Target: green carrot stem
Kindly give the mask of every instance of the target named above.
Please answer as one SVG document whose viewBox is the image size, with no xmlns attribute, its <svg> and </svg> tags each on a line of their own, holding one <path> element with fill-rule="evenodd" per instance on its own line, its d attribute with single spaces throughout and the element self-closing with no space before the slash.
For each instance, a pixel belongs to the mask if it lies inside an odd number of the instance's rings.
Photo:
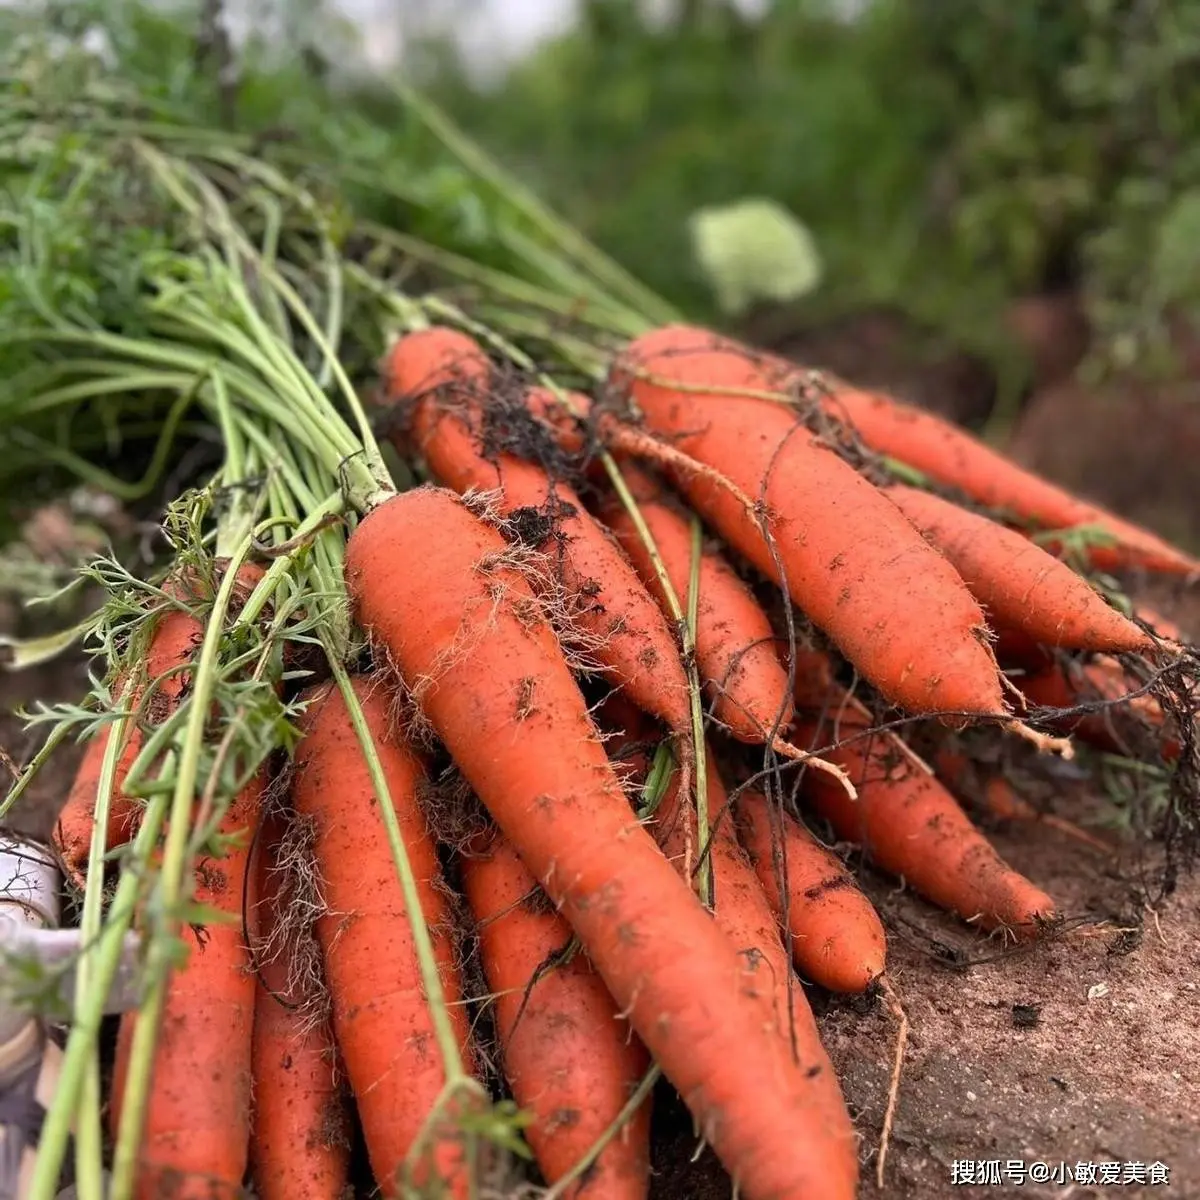
<svg viewBox="0 0 1200 1200">
<path fill-rule="evenodd" d="M 225 631 L 225 621 L 240 569 L 252 547 L 252 540 L 246 537 L 232 554 L 216 596 L 191 678 L 188 718 L 179 754 L 159 883 L 168 934 L 173 934 L 179 922 L 178 910 L 182 894 L 191 807 L 196 794 L 201 751 L 215 686 L 220 645 Z M 120 1121 L 112 1163 L 111 1200 L 130 1200 L 148 1101 L 151 1070 L 171 967 L 168 948 L 158 939 L 151 939 L 146 956 L 151 978 L 133 1035 Z"/>
</svg>

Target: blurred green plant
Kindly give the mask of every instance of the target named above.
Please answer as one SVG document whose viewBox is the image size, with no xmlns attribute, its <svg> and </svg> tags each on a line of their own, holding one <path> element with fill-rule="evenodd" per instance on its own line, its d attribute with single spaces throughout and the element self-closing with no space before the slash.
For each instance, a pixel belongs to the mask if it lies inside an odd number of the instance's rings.
<svg viewBox="0 0 1200 1200">
<path fill-rule="evenodd" d="M 353 257 L 356 239 L 371 246 L 364 272 L 382 285 L 399 275 L 415 287 L 438 285 L 449 299 L 471 299 L 480 289 L 577 318 L 615 334 L 635 332 L 646 317 L 669 319 L 669 307 L 557 219 L 398 81 L 355 78 L 324 63 L 316 49 L 342 45 L 337 21 L 326 39 L 318 3 L 270 39 L 253 36 L 233 57 L 212 3 L 153 8 L 132 0 L 81 0 L 0 8 L 0 330 L 0 374 L 9 384 L 0 393 L 0 545 L 15 532 L 20 510 L 81 477 L 131 501 L 150 499 L 171 466 L 175 434 L 205 437 L 204 425 L 191 423 L 190 398 L 146 383 L 133 398 L 125 387 L 66 378 L 73 364 L 41 335 L 64 324 L 140 338 L 156 315 L 142 301 L 172 247 L 189 240 L 187 209 L 166 202 L 147 144 L 187 148 L 234 197 L 239 217 L 280 237 L 287 220 L 267 178 L 254 187 L 240 174 L 256 154 L 296 185 L 295 195 L 319 213 L 331 246 Z M 373 376 L 382 335 L 345 341 L 342 365 L 357 378 Z M 95 154 L 95 138 L 108 138 L 109 156 Z"/>
<path fill-rule="evenodd" d="M 986 0 L 960 5 L 938 0 L 874 0 L 851 19 L 833 0 L 773 0 L 753 19 L 726 0 L 648 6 L 633 0 L 584 0 L 579 28 L 545 46 L 491 90 L 474 87 L 444 45 L 425 59 L 451 111 L 586 232 L 668 299 L 696 313 L 721 316 L 687 247 L 688 213 L 761 195 L 805 216 L 826 267 L 821 285 L 796 312 L 806 323 L 878 306 L 895 308 L 1010 371 L 1014 346 L 1004 329 L 1004 309 L 1016 297 L 1067 287 L 1081 292 L 1097 334 L 1093 365 L 1153 372 L 1179 366 L 1171 356 L 1172 335 L 1200 315 L 1200 148 L 1192 133 L 1200 120 L 1200 0 Z"/>
</svg>

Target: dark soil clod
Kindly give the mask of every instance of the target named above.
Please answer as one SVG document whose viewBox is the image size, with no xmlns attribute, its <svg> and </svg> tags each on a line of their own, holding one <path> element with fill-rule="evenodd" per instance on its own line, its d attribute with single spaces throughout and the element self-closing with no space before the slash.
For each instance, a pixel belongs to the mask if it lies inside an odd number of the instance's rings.
<svg viewBox="0 0 1200 1200">
<path fill-rule="evenodd" d="M 1040 1004 L 1014 1003 L 1012 1007 L 1012 1022 L 1015 1028 L 1032 1028 L 1037 1026 L 1041 1019 L 1041 1008 Z"/>
</svg>

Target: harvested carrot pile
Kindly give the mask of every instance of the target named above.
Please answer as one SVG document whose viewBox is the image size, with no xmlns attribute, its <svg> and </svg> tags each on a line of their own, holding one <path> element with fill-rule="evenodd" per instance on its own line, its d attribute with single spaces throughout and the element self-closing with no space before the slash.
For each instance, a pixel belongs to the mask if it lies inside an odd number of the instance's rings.
<svg viewBox="0 0 1200 1200">
<path fill-rule="evenodd" d="M 1199 655 L 1157 617 L 1132 609 L 1113 570 L 1192 576 L 1200 564 L 1179 549 L 1037 479 L 949 423 L 668 317 L 612 265 L 554 242 L 526 264 L 476 266 L 362 219 L 322 194 L 318 165 L 142 112 L 100 88 L 89 101 L 115 118 L 75 130 L 71 160 L 27 169 L 41 200 L 11 232 L 13 359 L 5 410 L 45 449 L 44 414 L 130 431 L 155 417 L 164 460 L 177 433 L 206 449 L 167 499 L 165 553 L 151 570 L 108 556 L 85 568 L 103 603 L 75 630 L 94 657 L 95 688 L 84 704 L 34 714 L 51 732 L 5 806 L 64 739 L 88 741 L 54 838 L 86 938 L 58 1084 L 43 1125 L 27 1195 L 51 1200 L 67 1165 L 82 1188 L 121 1198 L 307 1197 L 526 1196 L 635 1200 L 650 1194 L 655 1083 L 664 1076 L 746 1200 L 850 1200 L 887 1150 L 852 1121 L 810 1008 L 811 988 L 903 1003 L 888 978 L 886 876 L 1004 945 L 1072 935 L 1088 915 L 1061 911 L 1052 878 L 1028 880 L 1002 861 L 964 802 L 1103 858 L 1110 841 L 1023 798 L 1003 776 L 1010 758 L 1051 780 L 1064 761 L 1138 781 L 1126 809 L 1139 844 L 1157 846 L 1165 888 L 1192 859 L 1200 830 Z M 132 224 L 156 229 L 155 249 L 128 263 L 121 309 L 43 287 L 55 253 L 45 214 L 86 224 L 99 249 L 119 255 Z M 115 1065 L 101 1019 L 129 932 L 137 935 L 140 1006 L 121 1018 Z M 51 111 L 30 122 L 11 171 L 64 120 Z M 109 163 L 143 211 L 113 210 Z M 406 283 L 416 261 L 441 282 Z"/>
</svg>

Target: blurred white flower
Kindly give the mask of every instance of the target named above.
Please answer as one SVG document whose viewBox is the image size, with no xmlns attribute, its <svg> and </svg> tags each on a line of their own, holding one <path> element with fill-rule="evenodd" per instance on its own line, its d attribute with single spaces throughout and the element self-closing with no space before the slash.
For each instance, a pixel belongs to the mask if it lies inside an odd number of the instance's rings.
<svg viewBox="0 0 1200 1200">
<path fill-rule="evenodd" d="M 765 198 L 746 198 L 726 206 L 700 208 L 688 220 L 694 255 L 724 311 L 732 316 L 742 314 L 757 300 L 768 300 L 783 303 L 796 300 L 814 290 L 822 279 L 822 263 L 813 236 L 806 226 L 779 203 Z"/>
</svg>

